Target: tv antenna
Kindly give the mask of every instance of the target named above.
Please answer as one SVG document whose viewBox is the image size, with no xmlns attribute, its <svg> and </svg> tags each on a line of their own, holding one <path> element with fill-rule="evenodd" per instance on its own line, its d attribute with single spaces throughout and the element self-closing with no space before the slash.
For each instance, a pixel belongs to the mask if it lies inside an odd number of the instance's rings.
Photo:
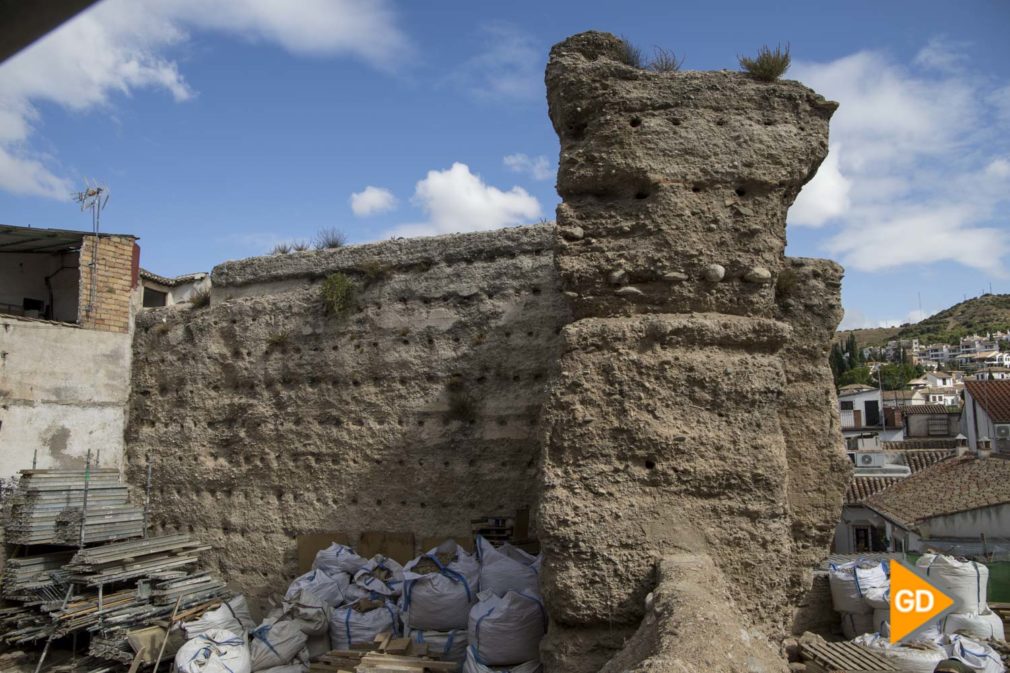
<svg viewBox="0 0 1010 673">
<path fill-rule="evenodd" d="M 92 232 L 93 236 L 91 261 L 87 264 L 90 270 L 90 287 L 88 303 L 85 307 L 86 317 L 90 319 L 94 310 L 97 299 L 97 271 L 99 255 L 99 238 L 101 213 L 107 204 L 110 194 L 109 188 L 89 179 L 85 179 L 85 190 L 72 194 L 72 198 L 80 204 L 81 211 L 90 210 L 92 218 Z"/>
</svg>

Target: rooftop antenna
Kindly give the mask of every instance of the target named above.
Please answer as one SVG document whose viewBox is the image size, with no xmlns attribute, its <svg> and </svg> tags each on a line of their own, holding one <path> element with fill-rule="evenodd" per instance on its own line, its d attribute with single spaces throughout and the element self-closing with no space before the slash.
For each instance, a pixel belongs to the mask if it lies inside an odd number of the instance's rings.
<svg viewBox="0 0 1010 673">
<path fill-rule="evenodd" d="M 91 260 L 88 264 L 90 272 L 90 289 L 88 297 L 88 302 L 85 307 L 85 318 L 91 319 L 97 300 L 97 270 L 99 255 L 100 216 L 108 201 L 110 194 L 109 188 L 89 179 L 85 179 L 85 190 L 72 194 L 72 198 L 80 204 L 81 211 L 90 210 L 92 217 L 92 228 L 93 240 Z"/>
</svg>

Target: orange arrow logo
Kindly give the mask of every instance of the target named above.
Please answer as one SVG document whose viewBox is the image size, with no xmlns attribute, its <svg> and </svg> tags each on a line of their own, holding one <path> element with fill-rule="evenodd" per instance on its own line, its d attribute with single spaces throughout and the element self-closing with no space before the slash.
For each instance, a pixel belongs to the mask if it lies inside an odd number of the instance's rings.
<svg viewBox="0 0 1010 673">
<path fill-rule="evenodd" d="M 890 561 L 890 640 L 893 645 L 905 638 L 952 606 L 955 601 L 898 561 Z"/>
</svg>

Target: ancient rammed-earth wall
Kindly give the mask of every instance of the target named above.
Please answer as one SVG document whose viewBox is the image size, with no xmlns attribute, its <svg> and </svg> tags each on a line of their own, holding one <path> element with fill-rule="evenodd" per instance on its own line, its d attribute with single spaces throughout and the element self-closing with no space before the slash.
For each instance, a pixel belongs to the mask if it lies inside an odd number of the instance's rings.
<svg viewBox="0 0 1010 673">
<path fill-rule="evenodd" d="M 404 530 L 421 536 L 465 532 L 469 517 L 531 504 L 546 558 L 541 582 L 552 625 L 541 652 L 550 671 L 785 671 L 774 642 L 790 631 L 813 564 L 826 552 L 848 476 L 825 353 L 839 317 L 840 267 L 827 261 L 784 258 L 786 210 L 826 155 L 828 121 L 836 106 L 795 82 L 762 83 L 736 73 L 651 73 L 621 63 L 622 43 L 608 34 L 585 32 L 554 47 L 547 73 L 549 113 L 561 140 L 558 225 L 362 246 L 229 263 L 215 269 L 213 305 L 194 311 L 151 310 L 138 321 L 128 455 L 131 480 L 140 484 L 148 459 L 154 466 L 157 526 L 192 530 L 219 547 L 214 559 L 238 587 L 258 595 L 281 590 L 294 571 L 294 535 L 319 530 Z M 337 315 L 322 310 L 320 281 L 339 271 L 357 284 L 354 304 Z"/>
</svg>

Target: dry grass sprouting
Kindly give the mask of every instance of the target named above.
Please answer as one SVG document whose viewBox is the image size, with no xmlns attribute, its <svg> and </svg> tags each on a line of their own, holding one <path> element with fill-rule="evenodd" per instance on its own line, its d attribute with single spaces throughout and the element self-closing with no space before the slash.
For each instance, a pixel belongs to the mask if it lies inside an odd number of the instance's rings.
<svg viewBox="0 0 1010 673">
<path fill-rule="evenodd" d="M 745 57 L 738 57 L 740 65 L 749 76 L 760 81 L 771 82 L 776 81 L 787 71 L 791 64 L 790 49 L 788 43 L 784 48 L 780 45 L 773 51 L 766 45 L 762 46 L 755 58 Z"/>
<path fill-rule="evenodd" d="M 658 47 L 654 47 L 654 56 L 648 67 L 655 72 L 677 72 L 681 69 L 684 59 L 683 57 L 678 58 L 674 52 Z"/>
<path fill-rule="evenodd" d="M 315 248 L 320 250 L 329 249 L 333 249 L 343 247 L 346 243 L 346 235 L 338 229 L 332 227 L 322 229 L 317 232 L 314 241 Z"/>
<path fill-rule="evenodd" d="M 354 284 L 345 274 L 338 272 L 326 277 L 322 284 L 321 297 L 326 313 L 333 315 L 341 314 L 351 307 L 354 298 L 355 288 Z"/>
<path fill-rule="evenodd" d="M 635 45 L 626 38 L 621 36 L 622 50 L 619 56 L 620 62 L 635 68 L 643 68 L 643 57 L 641 49 Z"/>
<path fill-rule="evenodd" d="M 211 290 L 205 288 L 196 290 L 189 296 L 189 301 L 193 309 L 198 309 L 209 306 L 211 302 Z"/>
</svg>

